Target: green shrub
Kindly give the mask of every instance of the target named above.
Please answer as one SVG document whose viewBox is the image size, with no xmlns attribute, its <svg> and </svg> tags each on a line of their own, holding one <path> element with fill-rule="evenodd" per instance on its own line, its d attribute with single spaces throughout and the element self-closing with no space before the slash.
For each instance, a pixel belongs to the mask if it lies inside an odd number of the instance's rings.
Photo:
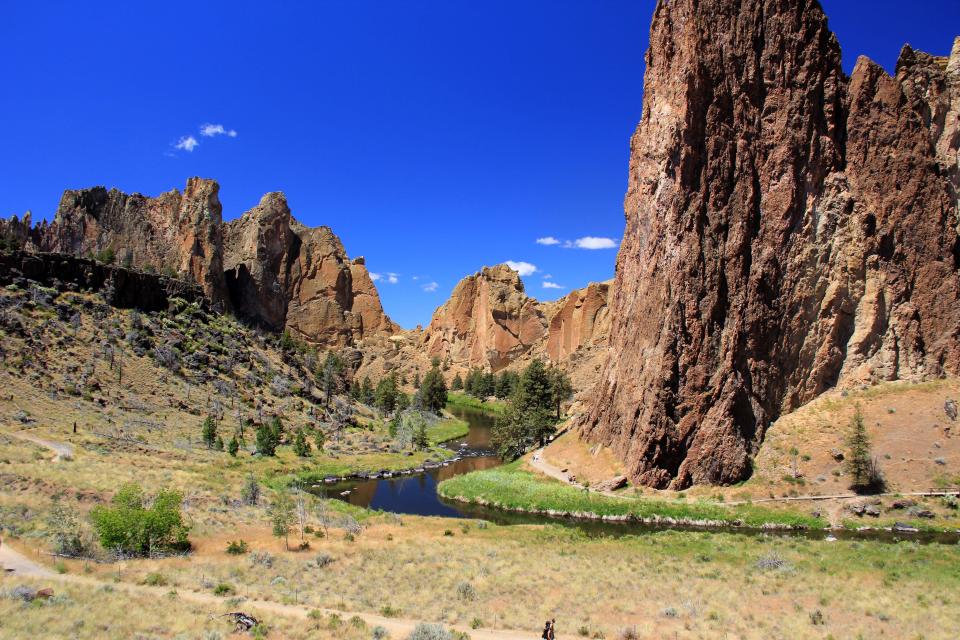
<svg viewBox="0 0 960 640">
<path fill-rule="evenodd" d="M 248 549 L 248 544 L 243 540 L 239 540 L 235 541 L 229 541 L 226 549 L 226 553 L 233 555 L 242 555 L 247 553 Z"/>
<path fill-rule="evenodd" d="M 154 497 L 151 507 L 145 508 L 143 489 L 132 482 L 120 488 L 109 505 L 97 505 L 90 511 L 90 517 L 102 548 L 134 555 L 147 555 L 158 550 L 185 550 L 189 548 L 187 536 L 189 528 L 183 521 L 181 510 L 182 495 L 174 490 L 162 490 Z"/>
<path fill-rule="evenodd" d="M 157 572 L 147 574 L 145 577 L 142 584 L 152 586 L 164 586 L 168 584 L 166 577 L 162 574 Z"/>
<path fill-rule="evenodd" d="M 233 594 L 235 590 L 233 586 L 227 583 L 220 583 L 216 585 L 213 591 L 214 595 L 221 596 L 229 595 Z"/>
</svg>

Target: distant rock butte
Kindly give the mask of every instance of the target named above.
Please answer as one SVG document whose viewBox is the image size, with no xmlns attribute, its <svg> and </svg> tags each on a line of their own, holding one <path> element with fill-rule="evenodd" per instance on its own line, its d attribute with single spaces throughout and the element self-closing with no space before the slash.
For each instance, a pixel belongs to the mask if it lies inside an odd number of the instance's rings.
<svg viewBox="0 0 960 640">
<path fill-rule="evenodd" d="M 771 421 L 831 388 L 900 378 L 917 379 L 960 373 L 960 240 L 958 236 L 958 158 L 960 106 L 960 38 L 947 59 L 904 48 L 894 77 L 862 57 L 849 78 L 843 73 L 839 46 L 816 0 L 661 0 L 655 9 L 646 64 L 642 119 L 632 139 L 624 234 L 611 295 L 609 352 L 581 428 L 586 437 L 612 447 L 625 462 L 632 480 L 653 486 L 683 488 L 693 483 L 733 483 L 749 476 L 751 460 Z"/>
<path fill-rule="evenodd" d="M 0 222 L 0 236 L 15 247 L 88 256 L 111 248 L 120 264 L 172 272 L 200 283 L 208 297 L 224 309 L 233 309 L 242 318 L 273 331 L 288 330 L 296 337 L 318 345 L 345 346 L 372 334 L 397 332 L 399 328 L 384 314 L 377 292 L 361 259 L 350 262 L 340 241 L 328 227 L 308 228 L 293 219 L 283 193 L 267 193 L 258 205 L 233 222 L 223 223 L 216 181 L 191 177 L 183 193 L 174 190 L 153 198 L 137 194 L 130 195 L 100 187 L 64 193 L 53 222 L 31 226 L 29 214 L 19 221 L 16 217 Z"/>
<path fill-rule="evenodd" d="M 610 283 L 594 283 L 553 302 L 540 302 L 527 295 L 518 273 L 505 264 L 483 269 L 462 279 L 454 289 L 448 301 L 436 310 L 428 327 L 400 333 L 389 339 L 365 340 L 362 346 L 364 357 L 359 373 L 375 379 L 392 371 L 401 372 L 411 381 L 415 371 L 426 372 L 433 357 L 444 363 L 448 380 L 475 367 L 493 371 L 522 367 L 533 358 L 539 358 L 567 369 L 578 391 L 591 386 L 598 370 L 596 355 L 603 353 L 610 324 L 607 303 Z"/>
</svg>

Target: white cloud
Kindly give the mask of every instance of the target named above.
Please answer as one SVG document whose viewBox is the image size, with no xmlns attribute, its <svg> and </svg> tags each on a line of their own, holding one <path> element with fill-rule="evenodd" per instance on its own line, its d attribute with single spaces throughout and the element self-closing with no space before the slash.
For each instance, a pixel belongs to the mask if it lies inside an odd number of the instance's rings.
<svg viewBox="0 0 960 640">
<path fill-rule="evenodd" d="M 545 274 L 543 277 L 544 280 L 548 280 L 553 278 L 552 274 Z"/>
<path fill-rule="evenodd" d="M 560 244 L 561 241 L 556 238 L 552 236 L 547 236 L 545 237 L 537 238 L 536 241 L 537 244 L 548 246 Z"/>
<path fill-rule="evenodd" d="M 518 272 L 520 276 L 529 276 L 538 271 L 537 267 L 530 263 L 522 261 L 515 261 L 509 260 L 504 263 L 514 270 Z"/>
<path fill-rule="evenodd" d="M 399 274 L 391 272 L 380 273 L 376 272 L 369 272 L 370 279 L 376 282 L 377 281 L 384 280 L 390 284 L 397 284 L 399 281 Z"/>
<path fill-rule="evenodd" d="M 399 281 L 399 274 L 390 272 L 386 273 L 386 279 L 388 283 L 393 284 L 397 284 Z"/>
<path fill-rule="evenodd" d="M 604 249 L 610 249 L 617 248 L 618 244 L 616 240 L 605 237 L 598 237 L 586 236 L 564 244 L 564 248 L 573 248 L 593 250 Z"/>
<path fill-rule="evenodd" d="M 200 126 L 200 134 L 205 137 L 214 137 L 218 135 L 225 135 L 232 138 L 237 136 L 237 131 L 232 129 L 227 129 L 221 124 L 212 124 L 208 123 Z"/>
<path fill-rule="evenodd" d="M 377 281 L 381 279 L 382 277 L 383 276 L 379 273 L 373 272 L 369 272 L 369 275 L 372 281 Z"/>
<path fill-rule="evenodd" d="M 546 280 L 542 282 L 542 287 L 546 289 L 564 289 L 565 287 L 555 282 L 550 281 Z"/>
<path fill-rule="evenodd" d="M 185 136 L 180 138 L 174 146 L 175 149 L 187 151 L 188 152 L 192 152 L 199 144 L 196 138 L 192 136 Z"/>
<path fill-rule="evenodd" d="M 432 282 L 422 285 L 423 291 L 430 293 L 437 291 L 438 287 L 439 286 L 437 282 Z"/>
</svg>

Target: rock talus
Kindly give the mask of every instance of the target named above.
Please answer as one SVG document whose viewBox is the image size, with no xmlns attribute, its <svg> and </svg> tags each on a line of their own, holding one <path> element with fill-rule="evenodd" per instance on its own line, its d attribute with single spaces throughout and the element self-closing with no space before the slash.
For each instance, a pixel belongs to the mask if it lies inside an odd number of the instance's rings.
<svg viewBox="0 0 960 640">
<path fill-rule="evenodd" d="M 840 48 L 816 0 L 661 0 L 655 11 L 647 54 L 642 119 L 632 138 L 624 233 L 611 295 L 609 352 L 581 428 L 587 437 L 611 446 L 622 457 L 633 480 L 653 486 L 682 488 L 694 483 L 733 483 L 750 475 L 750 460 L 771 421 L 833 386 L 900 378 L 921 378 L 960 373 L 960 246 L 958 242 L 957 169 L 960 44 L 947 59 L 904 49 L 895 77 L 863 58 L 848 79 L 840 68 Z"/>
</svg>

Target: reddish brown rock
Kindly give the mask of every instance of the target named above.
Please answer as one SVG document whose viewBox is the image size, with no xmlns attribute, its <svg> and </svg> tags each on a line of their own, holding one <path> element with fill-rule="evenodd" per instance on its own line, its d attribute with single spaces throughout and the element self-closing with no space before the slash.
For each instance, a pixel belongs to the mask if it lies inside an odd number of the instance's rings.
<svg viewBox="0 0 960 640">
<path fill-rule="evenodd" d="M 547 314 L 549 318 L 546 348 L 548 359 L 553 362 L 561 362 L 585 345 L 605 342 L 609 331 L 608 297 L 610 282 L 591 283 L 586 287 L 572 292 L 555 303 L 555 312 Z"/>
<path fill-rule="evenodd" d="M 518 273 L 503 263 L 494 267 L 485 267 L 478 273 L 464 278 L 455 288 L 449 300 L 435 312 L 422 338 L 428 356 L 448 359 L 458 365 L 487 367 L 495 371 L 501 369 L 525 352 L 546 334 L 546 321 L 536 300 L 527 296 Z"/>
<path fill-rule="evenodd" d="M 139 194 L 127 195 L 115 189 L 107 190 L 102 187 L 64 192 L 52 224 L 42 223 L 31 231 L 31 243 L 25 245 L 42 251 L 86 255 L 112 250 L 120 264 L 141 268 L 169 271 L 198 282 L 213 301 L 224 305 L 227 301 L 222 272 L 221 210 L 216 182 L 199 178 L 190 178 L 183 192 L 173 190 L 152 198 Z"/>
<path fill-rule="evenodd" d="M 233 305 L 243 317 L 274 331 L 287 330 L 296 337 L 308 342 L 329 345 L 347 345 L 367 335 L 396 332 L 398 328 L 383 312 L 376 289 L 361 260 L 351 263 L 338 237 L 327 227 L 308 228 L 293 219 L 284 194 L 277 192 L 266 194 L 258 205 L 239 218 L 226 224 L 224 232 L 226 281 Z"/>
<path fill-rule="evenodd" d="M 771 420 L 831 387 L 881 379 L 931 377 L 960 372 L 960 244 L 957 237 L 956 158 L 956 70 L 960 64 L 960 46 L 948 61 L 905 50 L 895 79 L 864 58 L 848 80 L 840 66 L 840 48 L 815 0 L 764 0 L 748 4 L 732 0 L 675 0 L 659 2 L 654 15 L 645 78 L 643 117 L 632 139 L 625 231 L 612 292 L 610 350 L 582 428 L 586 436 L 615 448 L 635 481 L 658 487 L 735 482 L 750 475 L 750 459 Z"/>
</svg>

